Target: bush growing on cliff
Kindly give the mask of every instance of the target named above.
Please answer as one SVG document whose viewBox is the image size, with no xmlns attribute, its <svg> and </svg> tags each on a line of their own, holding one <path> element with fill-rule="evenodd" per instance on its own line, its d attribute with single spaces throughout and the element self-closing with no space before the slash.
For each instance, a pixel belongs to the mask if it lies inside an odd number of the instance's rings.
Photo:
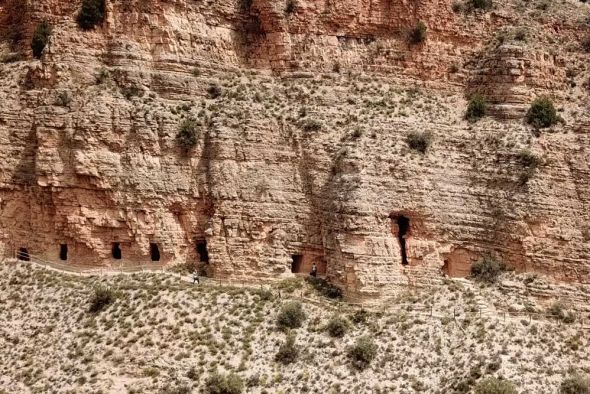
<svg viewBox="0 0 590 394">
<path fill-rule="evenodd" d="M 212 85 L 207 89 L 208 96 L 212 99 L 215 99 L 221 96 L 222 92 L 221 88 L 216 84 Z"/>
<path fill-rule="evenodd" d="M 506 270 L 505 264 L 496 260 L 490 256 L 485 256 L 484 258 L 478 261 L 471 266 L 471 276 L 479 281 L 490 283 L 495 283 L 500 273 Z"/>
<path fill-rule="evenodd" d="M 77 16 L 77 22 L 80 28 L 84 30 L 88 30 L 93 29 L 96 25 L 100 24 L 104 20 L 105 10 L 105 0 L 83 0 L 81 8 Z"/>
<path fill-rule="evenodd" d="M 187 153 L 196 146 L 198 138 L 197 126 L 197 122 L 193 119 L 185 119 L 181 124 L 178 132 L 176 138 L 178 144 L 185 154 Z"/>
<path fill-rule="evenodd" d="M 287 0 L 285 8 L 285 12 L 287 15 L 291 15 L 292 14 L 296 11 L 297 7 L 297 3 L 296 0 Z"/>
<path fill-rule="evenodd" d="M 478 383 L 475 388 L 475 394 L 517 394 L 517 391 L 513 383 L 509 381 L 496 378 L 486 378 Z"/>
<path fill-rule="evenodd" d="M 351 360 L 353 366 L 361 370 L 366 368 L 375 358 L 377 354 L 377 346 L 371 338 L 366 336 L 357 339 L 353 345 L 349 347 L 347 352 L 348 356 Z"/>
<path fill-rule="evenodd" d="M 48 21 L 43 20 L 37 27 L 33 35 L 31 43 L 31 47 L 34 58 L 40 58 L 45 48 L 49 41 L 52 34 L 52 28 Z"/>
<path fill-rule="evenodd" d="M 432 135 L 428 132 L 412 132 L 407 136 L 406 141 L 410 149 L 417 151 L 423 154 L 426 152 L 431 143 L 432 139 Z"/>
<path fill-rule="evenodd" d="M 590 376 L 586 376 L 578 374 L 575 374 L 564 379 L 561 383 L 559 393 L 562 394 L 590 394 Z"/>
<path fill-rule="evenodd" d="M 560 301 L 556 301 L 548 308 L 547 313 L 554 318 L 562 321 L 569 324 L 575 322 L 575 316 L 573 312 L 567 311 L 564 305 Z"/>
<path fill-rule="evenodd" d="M 338 338 L 342 338 L 346 333 L 348 329 L 349 324 L 347 320 L 339 316 L 333 316 L 329 321 L 326 326 L 326 330 L 331 337 Z"/>
<path fill-rule="evenodd" d="M 209 394 L 238 394 L 242 393 L 244 388 L 244 384 L 242 380 L 238 375 L 234 373 L 230 373 L 226 375 L 221 374 L 217 372 L 213 372 L 207 379 L 205 383 L 205 392 Z"/>
<path fill-rule="evenodd" d="M 277 317 L 277 324 L 279 328 L 284 329 L 292 329 L 301 327 L 306 317 L 305 313 L 300 302 L 293 301 L 286 304 L 282 307 Z"/>
<path fill-rule="evenodd" d="M 469 6 L 473 9 L 477 9 L 486 10 L 491 9 L 493 5 L 493 1 L 491 0 L 468 0 Z"/>
<path fill-rule="evenodd" d="M 289 333 L 284 343 L 280 346 L 278 351 L 275 356 L 275 360 L 285 365 L 291 364 L 291 363 L 295 362 L 299 354 L 299 350 L 295 343 L 296 338 L 294 334 Z"/>
<path fill-rule="evenodd" d="M 469 100 L 467 110 L 465 116 L 466 119 L 472 122 L 474 122 L 485 116 L 487 109 L 487 104 L 484 97 L 479 94 L 474 94 Z"/>
<path fill-rule="evenodd" d="M 414 28 L 410 31 L 409 39 L 411 44 L 417 44 L 421 43 L 425 41 L 427 37 L 427 28 L 423 21 L 418 21 L 418 22 Z"/>
<path fill-rule="evenodd" d="M 527 112 L 526 117 L 527 122 L 536 128 L 544 128 L 549 127 L 555 124 L 559 121 L 559 117 L 555 108 L 552 101 L 546 97 L 541 97 L 534 100 L 531 106 Z"/>
<path fill-rule="evenodd" d="M 95 287 L 90 300 L 89 313 L 97 313 L 105 309 L 108 305 L 112 304 L 115 300 L 116 296 L 113 290 L 109 288 L 103 287 Z"/>
<path fill-rule="evenodd" d="M 535 174 L 536 170 L 541 163 L 541 159 L 535 154 L 528 150 L 521 150 L 517 155 L 517 161 L 523 166 L 523 170 L 519 177 L 519 183 L 522 185 L 526 184 L 533 176 Z"/>
</svg>

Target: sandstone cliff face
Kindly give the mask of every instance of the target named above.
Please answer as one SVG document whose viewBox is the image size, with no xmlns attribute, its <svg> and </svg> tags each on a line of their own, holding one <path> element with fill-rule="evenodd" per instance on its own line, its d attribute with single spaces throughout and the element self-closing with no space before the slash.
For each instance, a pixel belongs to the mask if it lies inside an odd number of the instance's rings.
<svg viewBox="0 0 590 394">
<path fill-rule="evenodd" d="M 14 18 L 15 1 L 6 0 L 0 3 L 2 31 L 22 31 L 21 37 L 8 37 L 0 44 L 5 57 L 16 50 L 26 55 L 22 60 L 0 64 L 0 250 L 7 256 L 20 248 L 46 259 L 59 261 L 60 245 L 68 245 L 68 263 L 92 265 L 136 264 L 150 261 L 150 243 L 159 246 L 160 264 L 199 260 L 206 242 L 210 274 L 247 279 L 291 276 L 291 261 L 301 259 L 305 271 L 314 262 L 351 295 L 376 296 L 395 291 L 398 284 L 435 282 L 443 270 L 453 275 L 465 275 L 471 263 L 487 253 L 495 254 L 517 269 L 545 273 L 562 280 L 588 284 L 590 280 L 590 163 L 587 100 L 588 58 L 579 45 L 589 29 L 584 19 L 589 6 L 571 1 L 547 11 L 501 2 L 489 13 L 453 13 L 450 2 L 354 1 L 298 1 L 291 13 L 283 3 L 265 0 L 237 3 L 230 1 L 108 1 L 105 24 L 91 32 L 81 32 L 74 23 L 79 1 L 25 2 L 21 20 Z M 530 101 L 540 93 L 553 96 L 561 108 L 565 123 L 537 136 L 521 119 Z M 498 119 L 487 118 L 473 125 L 463 120 L 466 93 L 484 92 Z M 41 60 L 30 60 L 28 44 L 37 22 L 49 19 L 55 32 Z M 199 122 L 197 145 L 185 155 L 175 142 L 180 123 L 189 117 Z M 424 155 L 407 148 L 408 133 L 430 131 L 433 142 Z M 428 39 L 420 45 L 409 45 L 404 35 L 420 19 L 428 25 Z M 410 219 L 406 235 L 407 265 L 402 264 L 399 217 Z M 542 163 L 535 169 L 525 168 L 519 158 L 523 151 L 532 152 Z M 526 39 L 516 40 L 512 26 L 524 26 Z M 122 260 L 112 260 L 113 243 L 120 244 Z M 219 98 L 207 93 L 214 84 L 221 88 Z"/>
</svg>

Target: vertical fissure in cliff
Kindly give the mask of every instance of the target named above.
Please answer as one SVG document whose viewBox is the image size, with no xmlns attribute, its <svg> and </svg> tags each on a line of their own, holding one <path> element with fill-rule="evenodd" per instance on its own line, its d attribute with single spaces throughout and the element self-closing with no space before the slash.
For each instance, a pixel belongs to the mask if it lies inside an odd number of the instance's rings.
<svg viewBox="0 0 590 394">
<path fill-rule="evenodd" d="M 395 217 L 395 219 L 398 228 L 398 232 L 397 236 L 400 246 L 402 265 L 409 265 L 408 259 L 407 248 L 407 237 L 409 233 L 410 225 L 410 219 L 402 215 Z"/>
</svg>

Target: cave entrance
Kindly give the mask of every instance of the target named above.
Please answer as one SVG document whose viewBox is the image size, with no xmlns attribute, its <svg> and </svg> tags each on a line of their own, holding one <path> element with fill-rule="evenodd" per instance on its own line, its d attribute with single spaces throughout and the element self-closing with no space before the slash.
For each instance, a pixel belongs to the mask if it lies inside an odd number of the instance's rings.
<svg viewBox="0 0 590 394">
<path fill-rule="evenodd" d="M 155 243 L 150 243 L 150 251 L 151 261 L 158 262 L 156 261 L 160 261 L 160 255 L 159 246 Z"/>
<path fill-rule="evenodd" d="M 120 260 L 122 257 L 122 253 L 121 249 L 120 244 L 119 242 L 114 242 L 112 245 L 112 258 L 116 260 Z"/>
<path fill-rule="evenodd" d="M 30 256 L 28 251 L 27 248 L 22 247 L 18 249 L 17 256 L 18 260 L 25 261 L 30 261 Z"/>
<path fill-rule="evenodd" d="M 400 246 L 402 265 L 409 265 L 408 259 L 407 250 L 407 238 L 409 234 L 410 226 L 410 219 L 403 215 L 399 215 L 394 218 L 397 225 L 397 236 Z"/>
<path fill-rule="evenodd" d="M 297 254 L 293 255 L 292 254 L 291 271 L 293 273 L 301 273 L 302 271 L 302 267 L 303 255 Z"/>
<path fill-rule="evenodd" d="M 63 261 L 67 261 L 68 257 L 68 248 L 67 244 L 61 244 L 60 246 L 59 259 Z"/>
<path fill-rule="evenodd" d="M 198 240 L 196 244 L 196 250 L 199 256 L 199 261 L 203 263 L 209 263 L 209 256 L 208 251 L 207 244 L 206 240 Z"/>
</svg>

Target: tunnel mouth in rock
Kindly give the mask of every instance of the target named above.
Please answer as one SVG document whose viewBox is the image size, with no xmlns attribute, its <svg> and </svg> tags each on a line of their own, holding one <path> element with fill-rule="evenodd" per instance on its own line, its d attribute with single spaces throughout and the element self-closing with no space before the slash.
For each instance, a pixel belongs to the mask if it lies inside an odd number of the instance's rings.
<svg viewBox="0 0 590 394">
<path fill-rule="evenodd" d="M 291 256 L 292 260 L 291 265 L 291 272 L 296 274 L 297 273 L 301 273 L 302 267 L 303 255 L 299 254 L 295 254 Z"/>
<path fill-rule="evenodd" d="M 151 261 L 156 262 L 160 261 L 160 257 L 161 258 L 158 244 L 154 243 L 150 243 L 150 255 Z"/>
<path fill-rule="evenodd" d="M 17 256 L 18 260 L 25 261 L 30 261 L 30 256 L 27 248 L 22 247 L 18 249 Z"/>
<path fill-rule="evenodd" d="M 112 258 L 116 260 L 121 260 L 122 258 L 122 254 L 121 247 L 119 242 L 114 242 L 112 245 L 112 251 L 111 249 L 112 254 Z"/>
<path fill-rule="evenodd" d="M 68 245 L 66 244 L 60 244 L 60 248 L 59 257 L 61 261 L 67 261 L 68 257 Z"/>
<path fill-rule="evenodd" d="M 209 256 L 207 242 L 206 240 L 197 240 L 196 243 L 196 250 L 199 256 L 199 262 L 207 264 L 209 263 Z"/>
</svg>

